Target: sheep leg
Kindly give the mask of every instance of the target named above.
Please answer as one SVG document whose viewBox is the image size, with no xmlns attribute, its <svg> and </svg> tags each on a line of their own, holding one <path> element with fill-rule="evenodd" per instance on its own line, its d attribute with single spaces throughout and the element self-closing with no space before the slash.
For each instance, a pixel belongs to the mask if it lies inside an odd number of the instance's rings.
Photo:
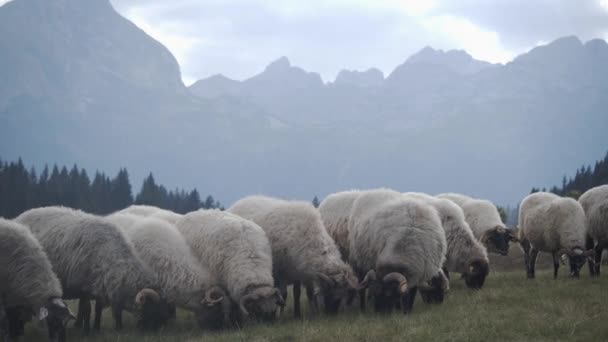
<svg viewBox="0 0 608 342">
<path fill-rule="evenodd" d="M 116 303 L 112 303 L 112 312 L 115 324 L 115 329 L 118 330 L 122 330 L 123 328 L 122 315 L 123 308 L 121 304 Z"/>
<path fill-rule="evenodd" d="M 82 325 L 81 326 L 83 330 L 83 333 L 88 334 L 90 330 L 91 307 L 90 300 L 85 296 L 81 296 L 79 300 L 79 305 L 78 314 L 76 315 L 80 316 Z"/>
<path fill-rule="evenodd" d="M 526 271 L 529 279 L 530 270 L 530 245 L 528 241 L 526 240 L 522 240 L 524 241 L 521 241 L 520 245 L 524 253 L 524 260 Z"/>
<path fill-rule="evenodd" d="M 73 325 L 74 328 L 82 329 L 83 327 L 83 310 L 82 306 L 84 305 L 82 299 L 79 299 L 77 315 L 77 317 Z"/>
<path fill-rule="evenodd" d="M 444 273 L 448 280 L 450 279 L 449 271 L 448 271 L 447 267 L 442 267 L 442 269 Z"/>
<path fill-rule="evenodd" d="M 294 281 L 293 287 L 294 307 L 294 315 L 297 319 L 301 317 L 301 309 L 300 305 L 301 289 L 302 283 L 299 281 Z"/>
<path fill-rule="evenodd" d="M 554 270 L 554 279 L 557 279 L 558 272 L 559 266 L 559 257 L 556 252 L 553 252 L 552 254 Z"/>
<path fill-rule="evenodd" d="M 365 312 L 366 310 L 366 289 L 362 289 L 358 290 L 359 295 L 360 307 L 361 312 Z"/>
<path fill-rule="evenodd" d="M 288 294 L 287 285 L 285 284 L 283 284 L 277 281 L 275 281 L 275 287 L 278 288 L 282 297 L 285 302 L 286 303 L 288 299 Z M 285 307 L 280 307 L 279 310 L 279 311 L 282 316 L 284 308 Z"/>
<path fill-rule="evenodd" d="M 307 285 L 306 288 L 306 293 L 309 305 L 309 306 L 313 311 L 316 314 L 320 313 L 319 312 L 319 306 L 314 293 L 314 289 L 313 285 Z"/>
<path fill-rule="evenodd" d="M 535 266 L 537 258 L 539 251 L 536 249 L 532 247 L 530 251 L 529 264 L 528 278 L 530 279 L 534 279 L 535 277 Z"/>
<path fill-rule="evenodd" d="M 100 299 L 96 299 L 95 302 L 95 313 L 94 324 L 94 328 L 96 331 L 100 331 L 101 320 L 102 316 L 103 304 Z"/>
<path fill-rule="evenodd" d="M 404 314 L 409 314 L 412 310 L 414 302 L 417 292 L 418 288 L 417 287 L 413 287 L 408 290 L 408 291 L 406 295 L 401 298 L 401 307 Z"/>
<path fill-rule="evenodd" d="M 595 248 L 594 251 L 594 258 L 595 264 L 593 265 L 590 264 L 590 268 L 592 265 L 594 268 L 594 273 L 591 275 L 598 276 L 600 275 L 600 270 L 602 258 L 602 253 L 604 249 L 603 245 L 598 244 Z"/>
<path fill-rule="evenodd" d="M 592 249 L 594 250 L 594 260 L 597 261 L 597 253 L 595 244 L 593 240 L 590 236 L 586 236 L 586 241 L 585 246 L 587 250 Z M 593 264 L 589 262 L 588 266 L 590 274 L 591 277 L 595 276 L 597 267 Z M 601 251 L 600 253 L 600 259 L 601 257 Z"/>
</svg>

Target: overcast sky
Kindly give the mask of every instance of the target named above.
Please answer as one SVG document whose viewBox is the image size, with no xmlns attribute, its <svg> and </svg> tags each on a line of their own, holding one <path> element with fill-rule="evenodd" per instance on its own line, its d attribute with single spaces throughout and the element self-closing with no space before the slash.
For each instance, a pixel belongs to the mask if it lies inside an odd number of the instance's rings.
<svg viewBox="0 0 608 342">
<path fill-rule="evenodd" d="M 267 64 L 281 56 L 287 56 L 293 64 L 321 74 L 325 81 L 332 81 L 341 69 L 364 70 L 376 66 L 387 75 L 413 53 L 428 45 L 441 49 L 464 49 L 476 58 L 492 62 L 505 62 L 536 45 L 567 35 L 577 35 L 584 41 L 595 37 L 608 39 L 608 0 L 348 0 L 110 0 L 117 10 L 170 49 L 180 63 L 184 80 L 188 84 L 198 79 L 219 73 L 235 79 L 244 79 L 262 71 Z"/>
</svg>

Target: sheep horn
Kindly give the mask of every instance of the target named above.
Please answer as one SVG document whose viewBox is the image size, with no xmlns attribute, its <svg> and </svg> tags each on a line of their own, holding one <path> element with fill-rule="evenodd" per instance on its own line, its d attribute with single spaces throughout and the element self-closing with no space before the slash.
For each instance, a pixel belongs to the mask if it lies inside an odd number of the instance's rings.
<svg viewBox="0 0 608 342">
<path fill-rule="evenodd" d="M 374 270 L 369 270 L 367 274 L 366 274 L 364 278 L 359 284 L 357 288 L 357 289 L 361 290 L 366 288 L 368 287 L 370 282 L 372 282 L 376 280 L 376 274 Z"/>
<path fill-rule="evenodd" d="M 502 234 L 506 232 L 506 229 L 504 227 L 500 226 L 496 226 L 495 229 L 497 233 Z"/>
<path fill-rule="evenodd" d="M 225 293 L 221 288 L 217 286 L 213 286 L 205 292 L 205 297 L 201 303 L 201 304 L 205 304 L 208 306 L 212 306 L 220 302 L 224 299 Z"/>
<path fill-rule="evenodd" d="M 397 282 L 399 285 L 399 290 L 401 294 L 405 294 L 407 292 L 408 286 L 407 280 L 403 274 L 397 272 L 393 272 L 386 275 L 382 278 L 383 283 Z"/>
<path fill-rule="evenodd" d="M 348 273 L 346 273 L 345 276 L 347 281 L 348 287 L 348 288 L 353 289 L 357 289 L 359 285 L 358 279 L 353 275 Z"/>
<path fill-rule="evenodd" d="M 156 303 L 160 301 L 160 297 L 158 293 L 157 292 L 153 290 L 148 288 L 144 288 L 138 292 L 135 298 L 135 303 L 140 306 L 144 304 L 148 298 L 152 300 L 152 302 Z"/>
<path fill-rule="evenodd" d="M 256 294 L 255 293 L 251 293 L 251 294 L 246 295 L 241 298 L 239 304 L 240 309 L 244 316 L 248 316 L 250 314 L 249 313 L 245 306 L 249 301 L 257 298 Z"/>
</svg>

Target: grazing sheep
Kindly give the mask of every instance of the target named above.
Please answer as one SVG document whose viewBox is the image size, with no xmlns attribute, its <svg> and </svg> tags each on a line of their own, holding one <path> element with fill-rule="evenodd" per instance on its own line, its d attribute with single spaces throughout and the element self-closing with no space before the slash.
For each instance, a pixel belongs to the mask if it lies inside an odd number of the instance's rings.
<svg viewBox="0 0 608 342">
<path fill-rule="evenodd" d="M 279 288 L 284 289 L 290 284 L 309 284 L 316 283 L 320 285 L 326 312 L 333 314 L 337 313 L 348 291 L 357 289 L 357 281 L 350 266 L 344 262 L 333 240 L 328 234 L 324 227 L 318 210 L 308 202 L 288 201 L 262 196 L 250 196 L 236 202 L 228 211 L 250 220 L 262 227 L 268 237 L 272 249 L 273 271 L 275 282 Z M 300 316 L 299 287 L 294 293 L 294 312 L 296 316 Z"/>
<path fill-rule="evenodd" d="M 118 213 L 126 213 L 139 216 L 146 217 L 154 214 L 163 209 L 160 208 L 155 206 L 143 205 L 132 205 L 128 207 L 117 212 Z"/>
<path fill-rule="evenodd" d="M 238 322 L 251 314 L 252 318 L 268 321 L 274 320 L 278 306 L 283 306 L 284 302 L 278 289 L 274 288 L 274 281 L 272 275 L 272 255 L 269 241 L 263 230 L 256 224 L 233 214 L 216 210 L 201 210 L 185 215 L 177 224 L 177 228 L 183 235 L 198 260 L 206 266 L 217 280 L 222 288 L 226 289 L 238 310 L 233 310 L 234 317 Z"/>
<path fill-rule="evenodd" d="M 197 316 L 200 327 L 215 326 L 223 320 L 222 302 L 224 298 L 224 291 L 219 287 L 214 285 L 215 280 L 210 273 L 197 259 L 192 253 L 188 244 L 176 227 L 166 221 L 152 217 L 142 218 L 125 232 L 127 236 L 133 244 L 138 255 L 157 275 L 162 290 L 170 304 L 194 312 Z"/>
<path fill-rule="evenodd" d="M 525 254 L 525 261 L 528 278 L 534 278 L 536 259 L 540 251 L 552 253 L 554 266 L 554 278 L 557 278 L 560 256 L 567 255 L 570 261 L 571 276 L 578 277 L 581 268 L 592 251 L 584 251 L 586 232 L 584 210 L 576 200 L 569 198 L 563 198 L 551 193 L 539 192 L 528 195 L 521 203 L 519 211 L 519 231 L 522 248 Z"/>
<path fill-rule="evenodd" d="M 116 212 L 105 217 L 106 220 L 112 223 L 120 228 L 125 232 L 127 231 L 140 221 L 146 217 L 124 212 Z"/>
<path fill-rule="evenodd" d="M 20 224 L 0 218 L 0 337 L 3 341 L 7 339 L 15 339 L 23 334 L 23 326 L 25 322 L 20 316 L 21 312 L 30 315 L 36 313 L 39 319 L 46 319 L 50 341 L 65 341 L 65 328 L 68 320 L 74 318 L 72 314 L 62 299 L 62 288 L 43 249 L 28 229 Z"/>
<path fill-rule="evenodd" d="M 405 195 L 422 200 L 436 209 L 438 213 L 446 235 L 447 247 L 446 261 L 444 267 L 444 272 L 456 272 L 461 273 L 467 286 L 471 288 L 478 289 L 482 287 L 489 272 L 489 261 L 485 247 L 476 239 L 464 217 L 464 213 L 460 207 L 451 201 L 446 199 L 441 199 L 422 193 L 406 193 Z"/>
<path fill-rule="evenodd" d="M 346 262 L 349 258 L 349 244 L 348 221 L 353 204 L 362 191 L 353 190 L 335 193 L 327 196 L 321 203 L 319 207 L 319 211 L 326 230 L 333 239 L 338 247 L 342 256 L 342 257 Z"/>
<path fill-rule="evenodd" d="M 132 246 L 119 228 L 105 219 L 76 210 L 62 207 L 46 207 L 27 211 L 19 216 L 16 221 L 28 226 L 43 247 L 63 287 L 65 299 L 81 299 L 79 309 L 82 313 L 84 330 L 88 331 L 91 310 L 89 300 L 96 300 L 94 328 L 100 330 L 102 307 L 111 305 L 116 329 L 122 329 L 122 311 L 126 310 L 140 316 L 139 325 L 143 328 L 156 329 L 168 319 L 167 305 L 158 292 L 158 282 L 154 274 L 137 256 Z"/>
<path fill-rule="evenodd" d="M 374 299 L 376 311 L 384 312 L 392 310 L 399 303 L 404 313 L 411 311 L 418 286 L 424 299 L 429 302 L 442 302 L 444 294 L 448 289 L 448 281 L 441 269 L 445 260 L 446 248 L 446 237 L 436 210 L 422 201 L 408 198 L 397 192 L 384 189 L 363 191 L 354 203 L 349 220 L 350 263 L 362 282 L 362 286 L 368 286 L 371 295 Z M 362 308 L 364 308 L 365 292 L 360 292 Z"/>
<path fill-rule="evenodd" d="M 436 197 L 450 200 L 462 208 L 465 218 L 476 238 L 482 242 L 489 252 L 502 255 L 507 255 L 509 250 L 509 241 L 517 242 L 517 233 L 513 230 L 507 228 L 502 221 L 497 208 L 491 201 L 476 199 L 460 194 L 449 193 L 447 194 L 441 194 Z"/>
<path fill-rule="evenodd" d="M 585 212 L 587 220 L 587 242 L 586 249 L 594 249 L 594 262 L 589 264 L 590 272 L 592 276 L 599 276 L 600 272 L 600 267 L 602 263 L 602 254 L 604 249 L 608 248 L 608 185 L 602 185 L 591 189 L 587 191 L 579 198 L 579 202 L 582 206 Z"/>
</svg>

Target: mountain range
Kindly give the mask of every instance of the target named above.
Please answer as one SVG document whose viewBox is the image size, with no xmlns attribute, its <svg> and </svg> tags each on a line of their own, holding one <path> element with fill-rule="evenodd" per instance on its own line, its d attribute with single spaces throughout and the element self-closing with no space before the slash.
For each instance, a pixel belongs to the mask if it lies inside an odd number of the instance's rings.
<svg viewBox="0 0 608 342">
<path fill-rule="evenodd" d="M 32 163 L 76 163 L 90 169 L 99 168 L 110 172 L 125 165 L 138 183 L 149 169 L 164 183 L 202 190 L 227 204 L 247 194 L 262 193 L 289 198 L 309 199 L 343 189 L 385 186 L 405 191 L 464 192 L 505 204 L 515 204 L 534 186 L 559 183 L 565 171 L 604 155 L 608 144 L 608 43 L 600 39 L 581 42 L 577 37 L 564 37 L 526 52 L 505 65 L 477 61 L 464 51 L 423 48 L 386 76 L 375 67 L 365 71 L 342 70 L 334 82 L 324 83 L 319 74 L 292 65 L 285 56 L 269 64 L 262 73 L 240 82 L 218 74 L 187 87 L 182 84 L 179 65 L 168 49 L 117 13 L 108 0 L 15 0 L 0 6 L 0 156 L 9 159 L 19 156 Z"/>
</svg>

